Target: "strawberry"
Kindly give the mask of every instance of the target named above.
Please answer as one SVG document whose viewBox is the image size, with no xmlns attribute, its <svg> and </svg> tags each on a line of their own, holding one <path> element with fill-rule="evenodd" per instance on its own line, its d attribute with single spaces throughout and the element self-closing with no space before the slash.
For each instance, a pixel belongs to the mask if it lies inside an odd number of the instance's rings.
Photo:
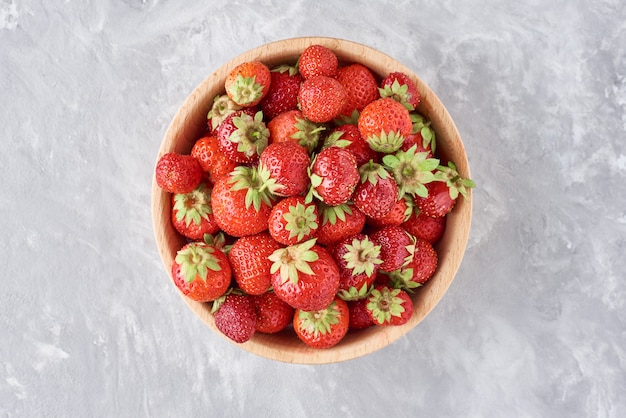
<svg viewBox="0 0 626 418">
<path fill-rule="evenodd" d="M 317 241 L 319 244 L 329 246 L 358 233 L 363 229 L 366 218 L 364 214 L 350 202 L 335 206 L 330 206 L 318 201 L 318 210 L 320 218 L 320 223 L 317 234 Z"/>
<path fill-rule="evenodd" d="M 212 135 L 200 137 L 194 144 L 191 151 L 191 155 L 198 160 L 203 171 L 208 174 L 209 180 L 214 184 L 219 178 L 228 174 L 234 170 L 237 165 L 237 163 L 229 158 L 219 149 L 217 136 Z"/>
<path fill-rule="evenodd" d="M 259 295 L 268 291 L 271 285 L 271 277 L 270 273 L 271 263 L 268 258 L 273 252 L 282 247 L 266 232 L 262 232 L 254 235 L 244 236 L 237 239 L 232 245 L 228 253 L 228 257 L 235 280 L 238 286 L 246 293 L 252 295 Z"/>
<path fill-rule="evenodd" d="M 367 217 L 366 223 L 373 228 L 379 229 L 385 226 L 398 226 L 404 223 L 409 218 L 412 213 L 412 202 L 407 204 L 407 198 L 400 198 L 395 203 L 387 214 L 378 218 Z"/>
<path fill-rule="evenodd" d="M 341 114 L 349 117 L 355 110 L 359 112 L 369 103 L 379 98 L 379 93 L 377 81 L 371 71 L 365 66 L 359 63 L 355 63 L 337 69 L 337 80 L 343 85 L 346 90 L 348 98 Z"/>
<path fill-rule="evenodd" d="M 306 311 L 314 311 L 324 309 L 332 302 L 338 290 L 340 277 L 338 268 L 332 256 L 322 247 L 316 244 L 316 240 L 312 239 L 299 244 L 293 245 L 275 251 L 269 258 L 273 262 L 271 270 L 272 276 L 272 285 L 277 296 L 294 308 Z"/>
<path fill-rule="evenodd" d="M 406 136 L 401 148 L 402 150 L 407 151 L 412 145 L 417 145 L 417 152 L 429 152 L 429 158 L 433 157 L 436 150 L 436 136 L 434 131 L 431 126 L 431 122 L 422 115 L 416 112 L 411 112 L 410 116 L 412 123 L 412 133 Z"/>
<path fill-rule="evenodd" d="M 455 205 L 457 199 L 460 194 L 467 198 L 469 195 L 469 189 L 475 187 L 475 183 L 470 179 L 462 178 L 453 162 L 448 162 L 447 166 L 439 165 L 434 175 L 436 181 L 426 184 L 427 190 L 427 196 L 420 196 L 416 197 L 415 202 L 420 211 L 426 216 L 439 217 L 444 216 L 452 210 Z"/>
<path fill-rule="evenodd" d="M 412 130 L 412 122 L 408 111 L 403 105 L 391 98 L 380 98 L 368 104 L 361 112 L 358 119 L 358 126 L 361 134 L 374 150 L 384 153 L 390 153 L 394 152 L 400 148 L 404 140 L 405 136 L 410 134 Z"/>
<path fill-rule="evenodd" d="M 330 147 L 322 150 L 313 160 L 310 171 L 311 188 L 307 197 L 309 200 L 314 196 L 328 205 L 335 206 L 346 202 L 351 198 L 359 179 L 359 173 L 354 155 L 350 151 L 337 147 Z"/>
<path fill-rule="evenodd" d="M 298 60 L 297 65 L 300 74 L 306 79 L 321 75 L 334 78 L 337 76 L 338 64 L 338 59 L 333 50 L 321 45 L 310 45 L 302 52 Z"/>
<path fill-rule="evenodd" d="M 419 239 L 425 240 L 433 244 L 437 242 L 442 236 L 445 230 L 447 216 L 439 217 L 426 216 L 423 212 L 418 211 L 414 213 L 404 222 L 401 225 L 407 232 Z"/>
<path fill-rule="evenodd" d="M 172 194 L 172 211 L 171 218 L 174 228 L 182 235 L 192 240 L 201 241 L 205 234 L 214 234 L 219 231 L 219 227 L 215 221 L 212 213 L 211 200 L 211 188 L 205 183 L 200 183 L 191 193 L 183 194 Z"/>
<path fill-rule="evenodd" d="M 400 103 L 410 111 L 416 109 L 420 102 L 420 94 L 415 83 L 407 74 L 400 72 L 392 72 L 385 77 L 381 82 L 380 97 L 387 97 L 392 98 Z"/>
<path fill-rule="evenodd" d="M 249 107 L 257 105 L 265 96 L 269 90 L 271 82 L 271 76 L 269 68 L 261 62 L 257 61 L 251 61 L 242 63 L 234 67 L 227 76 L 225 82 L 225 90 L 230 99 L 240 106 L 245 107 Z"/>
<path fill-rule="evenodd" d="M 252 167 L 238 166 L 231 174 L 222 178 L 214 185 L 211 198 L 214 217 L 221 230 L 234 237 L 238 237 L 257 234 L 267 229 L 272 203 L 271 199 L 272 193 L 276 186 L 274 181 L 269 178 L 269 172 L 261 167 Z"/>
<path fill-rule="evenodd" d="M 433 172 L 439 165 L 439 160 L 435 158 L 429 158 L 429 152 L 416 152 L 418 146 L 414 145 L 406 151 L 399 150 L 394 154 L 388 154 L 383 157 L 383 163 L 387 169 L 391 171 L 399 187 L 399 196 L 404 197 L 406 193 L 412 196 L 418 196 L 425 197 L 427 194 L 426 184 L 436 180 L 435 175 Z"/>
<path fill-rule="evenodd" d="M 295 311 L 295 309 L 278 297 L 275 293 L 270 291 L 253 297 L 253 301 L 255 306 L 257 319 L 256 328 L 257 332 L 272 334 L 280 332 L 292 323 Z"/>
<path fill-rule="evenodd" d="M 270 214 L 268 225 L 270 235 L 278 242 L 285 245 L 291 245 L 299 243 L 314 237 L 317 231 L 319 222 L 317 206 L 313 203 L 305 203 L 305 198 L 302 196 L 293 196 L 282 199 L 274 205 Z"/>
<path fill-rule="evenodd" d="M 321 349 L 329 348 L 338 344 L 344 337 L 347 333 L 349 326 L 349 310 L 346 302 L 336 297 L 328 306 L 320 310 L 310 311 L 296 310 L 293 321 L 294 329 L 298 338 L 308 346 Z"/>
<path fill-rule="evenodd" d="M 226 117 L 235 111 L 239 110 L 243 108 L 230 99 L 227 94 L 216 95 L 207 116 L 207 126 L 209 130 L 209 134 L 215 134 L 219 126 Z"/>
<path fill-rule="evenodd" d="M 293 142 L 277 142 L 269 145 L 261 154 L 259 161 L 259 165 L 265 167 L 269 172 L 269 177 L 276 182 L 277 186 L 275 194 L 282 196 L 292 196 L 301 194 L 307 191 L 309 183 L 308 170 L 311 160 L 305 148 Z"/>
<path fill-rule="evenodd" d="M 380 257 L 380 246 L 374 244 L 365 234 L 357 234 L 339 242 L 332 250 L 332 255 L 336 262 L 340 272 L 339 295 L 345 300 L 362 298 L 374 281 L 378 272 L 379 266 L 383 262 Z"/>
<path fill-rule="evenodd" d="M 387 226 L 370 234 L 370 239 L 376 244 L 380 246 L 380 257 L 384 262 L 379 265 L 380 269 L 386 271 L 392 271 L 400 268 L 408 263 L 413 255 L 414 247 L 414 239 L 402 228 L 398 226 Z"/>
<path fill-rule="evenodd" d="M 175 284 L 184 295 L 196 301 L 203 302 L 213 301 L 223 295 L 231 284 L 232 271 L 226 255 L 219 249 L 202 242 L 192 242 L 183 246 L 177 253 L 172 265 L 172 277 Z"/>
<path fill-rule="evenodd" d="M 413 303 L 407 292 L 401 289 L 395 289 L 385 286 L 376 286 L 372 291 L 368 297 L 366 307 L 375 325 L 402 325 L 408 322 L 413 312 Z"/>
<path fill-rule="evenodd" d="M 437 269 L 438 261 L 438 256 L 432 245 L 428 242 L 418 238 L 415 242 L 415 247 L 413 256 L 410 261 L 402 268 L 400 272 L 392 272 L 390 275 L 392 285 L 397 288 L 402 288 L 411 289 L 417 287 L 416 284 L 420 285 L 431 279 Z"/>
<path fill-rule="evenodd" d="M 173 152 L 169 152 L 161 156 L 157 162 L 155 169 L 155 177 L 157 185 L 166 192 L 171 193 L 190 193 L 199 185 L 202 179 L 203 173 L 202 169 L 198 161 L 194 157 Z"/>
<path fill-rule="evenodd" d="M 323 125 L 317 124 L 310 121 L 305 118 L 300 110 L 297 109 L 284 112 L 271 119 L 267 124 L 270 134 L 270 143 L 283 142 L 294 142 L 306 148 L 310 154 L 317 148 L 322 131 L 326 128 Z"/>
<path fill-rule="evenodd" d="M 269 121 L 281 113 L 291 110 L 297 109 L 297 96 L 300 86 L 303 81 L 303 77 L 298 72 L 297 67 L 282 65 L 271 70 L 271 82 L 270 87 L 266 95 L 259 104 L 263 113 Z"/>
<path fill-rule="evenodd" d="M 340 82 L 333 78 L 321 75 L 306 79 L 303 83 L 298 94 L 298 99 L 302 113 L 307 119 L 315 123 L 324 123 L 332 120 L 340 115 L 348 98 L 346 90 Z"/>
<path fill-rule="evenodd" d="M 370 160 L 370 162 L 359 167 L 360 181 L 354 192 L 353 201 L 356 206 L 367 216 L 374 218 L 380 218 L 386 215 L 391 211 L 398 199 L 398 187 L 392 175 L 381 165 Z"/>
<path fill-rule="evenodd" d="M 218 144 L 221 151 L 230 159 L 239 163 L 253 163 L 257 161 L 260 154 L 268 144 L 269 140 L 269 132 L 263 120 L 263 115 L 260 111 L 255 113 L 253 108 L 246 108 L 248 109 L 236 111 L 228 115 L 220 125 L 217 132 Z"/>
<path fill-rule="evenodd" d="M 255 306 L 251 296 L 233 293 L 225 296 L 224 300 L 214 306 L 212 310 L 216 327 L 220 332 L 233 341 L 237 343 L 243 343 L 251 339 L 256 331 L 257 320 Z"/>
<path fill-rule="evenodd" d="M 349 330 L 355 331 L 365 329 L 375 324 L 371 316 L 367 310 L 367 305 L 368 301 L 367 298 L 357 300 L 353 301 L 346 301 L 349 309 Z"/>
<path fill-rule="evenodd" d="M 368 143 L 364 140 L 359 131 L 357 126 L 353 124 L 345 124 L 336 127 L 331 131 L 326 139 L 325 139 L 323 147 L 327 148 L 331 146 L 338 146 L 347 150 L 354 154 L 357 164 L 359 167 L 371 160 L 378 162 L 378 153 L 371 148 Z"/>
</svg>

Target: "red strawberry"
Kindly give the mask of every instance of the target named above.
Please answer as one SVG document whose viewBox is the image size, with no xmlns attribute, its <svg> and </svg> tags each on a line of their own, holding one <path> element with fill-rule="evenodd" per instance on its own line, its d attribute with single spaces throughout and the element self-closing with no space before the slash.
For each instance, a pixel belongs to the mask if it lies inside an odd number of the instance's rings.
<svg viewBox="0 0 626 418">
<path fill-rule="evenodd" d="M 390 97 L 402 104 L 410 111 L 416 109 L 420 102 L 420 94 L 414 81 L 407 75 L 401 72 L 392 72 L 383 79 L 381 83 L 380 96 L 383 97 Z"/>
<path fill-rule="evenodd" d="M 469 189 L 475 187 L 475 183 L 471 180 L 462 178 L 458 172 L 454 163 L 448 162 L 448 166 L 438 166 L 435 175 L 436 180 L 426 186 L 429 194 L 425 197 L 416 197 L 415 202 L 417 206 L 424 215 L 435 217 L 440 217 L 444 216 L 452 210 L 460 193 L 467 198 L 469 194 Z"/>
<path fill-rule="evenodd" d="M 291 110 L 297 109 L 297 96 L 300 86 L 303 81 L 303 77 L 298 72 L 297 68 L 292 66 L 282 65 L 271 70 L 271 82 L 269 90 L 267 94 L 259 104 L 264 115 L 269 121 L 281 113 Z"/>
<path fill-rule="evenodd" d="M 367 308 L 368 299 L 366 298 L 353 301 L 348 301 L 347 303 L 349 310 L 349 330 L 355 331 L 365 329 L 375 324 L 370 314 L 368 313 Z"/>
<path fill-rule="evenodd" d="M 338 64 L 338 59 L 333 50 L 321 45 L 310 45 L 303 51 L 298 60 L 297 66 L 300 73 L 305 79 L 321 75 L 334 78 L 337 76 Z"/>
<path fill-rule="evenodd" d="M 295 309 L 281 299 L 273 292 L 267 292 L 263 294 L 253 297 L 253 301 L 255 306 L 257 319 L 256 330 L 263 333 L 273 334 L 281 331 L 291 324 L 293 320 Z"/>
<path fill-rule="evenodd" d="M 254 334 L 256 330 L 257 321 L 254 303 L 251 296 L 232 293 L 226 296 L 223 302 L 215 304 L 213 313 L 215 324 L 219 331 L 232 340 L 237 343 L 242 343 L 248 341 Z"/>
<path fill-rule="evenodd" d="M 370 239 L 376 244 L 380 246 L 380 258 L 384 261 L 380 266 L 380 270 L 388 271 L 392 271 L 400 268 L 409 262 L 413 254 L 414 249 L 412 237 L 402 228 L 398 226 L 387 226 L 369 235 Z"/>
<path fill-rule="evenodd" d="M 386 215 L 391 211 L 398 199 L 398 187 L 392 175 L 380 164 L 371 161 L 359 167 L 359 171 L 361 180 L 354 191 L 353 200 L 354 204 L 367 216 L 374 218 L 380 218 Z"/>
<path fill-rule="evenodd" d="M 228 253 L 228 258 L 230 262 L 233 274 L 238 286 L 246 293 L 252 295 L 259 295 L 265 293 L 271 287 L 271 277 L 270 273 L 271 263 L 268 258 L 273 252 L 282 247 L 266 232 L 253 235 L 241 237 L 234 242 Z"/>
<path fill-rule="evenodd" d="M 269 172 L 270 179 L 275 180 L 277 186 L 275 194 L 282 196 L 292 196 L 302 194 L 307 190 L 309 183 L 308 170 L 311 160 L 305 148 L 293 142 L 277 142 L 269 145 L 261 154 L 259 161 L 259 165 L 265 167 Z"/>
<path fill-rule="evenodd" d="M 225 233 L 235 237 L 257 234 L 267 229 L 272 204 L 271 199 L 271 193 L 275 188 L 275 182 L 269 178 L 269 173 L 263 168 L 238 166 L 234 172 L 222 178 L 214 185 L 211 198 L 214 217 L 216 222 Z"/>
<path fill-rule="evenodd" d="M 338 69 L 337 74 L 337 80 L 343 85 L 347 92 L 348 98 L 346 104 L 340 114 L 350 116 L 355 111 L 360 112 L 366 105 L 380 97 L 377 82 L 371 71 L 365 66 L 358 63 L 354 63 Z"/>
<path fill-rule="evenodd" d="M 343 109 L 347 100 L 347 92 L 340 82 L 333 78 L 321 75 L 318 75 L 305 80 L 301 86 L 298 96 L 301 111 L 306 118 L 315 123 L 323 123 L 328 122 L 339 116 Z"/>
<path fill-rule="evenodd" d="M 207 126 L 209 130 L 209 134 L 215 134 L 219 126 L 226 117 L 235 111 L 239 110 L 242 108 L 229 98 L 227 94 L 223 94 L 215 96 L 212 106 L 207 115 Z"/>
<path fill-rule="evenodd" d="M 332 146 L 337 146 L 352 152 L 354 154 L 358 167 L 372 160 L 377 163 L 378 159 L 378 153 L 371 148 L 368 143 L 364 140 L 359 131 L 357 126 L 353 124 L 344 124 L 333 129 L 325 140 L 324 143 L 324 148 Z"/>
<path fill-rule="evenodd" d="M 272 285 L 276 294 L 294 308 L 309 311 L 325 309 L 334 298 L 339 286 L 339 271 L 335 262 L 330 254 L 322 247 L 315 244 L 315 238 L 303 243 L 290 246 L 276 251 L 269 257 L 272 262 Z"/>
<path fill-rule="evenodd" d="M 309 153 L 316 149 L 322 132 L 325 129 L 323 125 L 316 124 L 306 119 L 300 110 L 297 109 L 284 112 L 271 119 L 267 124 L 270 134 L 270 143 L 283 142 L 294 142 L 306 148 Z"/>
<path fill-rule="evenodd" d="M 311 347 L 322 349 L 333 347 L 341 341 L 347 333 L 349 326 L 349 310 L 346 302 L 336 297 L 327 307 L 320 310 L 311 311 L 296 310 L 293 321 L 294 329 L 298 338 L 307 345 Z"/>
<path fill-rule="evenodd" d="M 311 167 L 311 175 L 310 173 L 311 184 L 310 195 L 314 196 L 321 200 L 328 205 L 335 206 L 346 202 L 350 199 L 359 180 L 359 174 L 354 155 L 350 151 L 337 147 L 324 148 L 315 158 Z"/>
<path fill-rule="evenodd" d="M 213 184 L 220 178 L 230 173 L 237 166 L 236 162 L 230 159 L 219 149 L 217 136 L 212 135 L 207 135 L 197 140 L 193 146 L 190 155 L 197 159 L 204 172 L 208 174 L 209 179 Z"/>
<path fill-rule="evenodd" d="M 321 202 L 318 202 L 318 210 L 320 218 L 320 224 L 317 234 L 317 242 L 322 245 L 330 246 L 344 239 L 359 233 L 363 228 L 366 218 L 364 214 L 350 202 L 335 206 L 328 206 Z"/>
<path fill-rule="evenodd" d="M 406 151 L 414 145 L 418 146 L 416 152 L 429 152 L 429 158 L 432 158 L 436 150 L 436 136 L 434 131 L 431 127 L 431 122 L 422 115 L 416 112 L 412 112 L 410 115 L 412 122 L 412 131 L 410 135 L 406 135 L 401 150 Z"/>
<path fill-rule="evenodd" d="M 205 234 L 214 234 L 218 232 L 219 227 L 215 221 L 212 213 L 211 200 L 211 188 L 205 183 L 201 183 L 191 193 L 183 194 L 172 194 L 172 213 L 171 217 L 174 228 L 182 235 L 192 240 L 201 241 Z"/>
<path fill-rule="evenodd" d="M 447 217 L 433 217 L 424 215 L 422 212 L 417 211 L 417 213 L 412 214 L 401 226 L 412 235 L 419 239 L 425 240 L 433 244 L 437 242 L 442 236 L 445 230 L 446 221 Z"/>
<path fill-rule="evenodd" d="M 395 203 L 390 211 L 384 216 L 377 218 L 373 218 L 369 217 L 366 219 L 366 223 L 374 228 L 379 229 L 385 226 L 398 226 L 404 223 L 408 219 L 412 212 L 412 206 L 407 204 L 407 199 L 403 198 L 399 198 Z"/>
<path fill-rule="evenodd" d="M 291 245 L 299 243 L 314 237 L 318 229 L 319 221 L 317 208 L 314 203 L 305 203 L 305 198 L 302 196 L 292 196 L 281 200 L 273 206 L 268 222 L 269 232 L 272 237 L 278 242 L 285 245 Z"/>
<path fill-rule="evenodd" d="M 155 177 L 157 185 L 166 192 L 171 193 L 190 193 L 198 186 L 202 179 L 203 173 L 202 169 L 198 161 L 194 157 L 173 152 L 169 152 L 161 156 L 158 161 L 155 168 Z"/>
<path fill-rule="evenodd" d="M 223 295 L 231 284 L 232 271 L 226 255 L 219 249 L 201 242 L 193 242 L 185 245 L 178 251 L 172 266 L 172 277 L 175 284 L 184 295 L 196 301 L 203 302 L 213 301 Z"/>
<path fill-rule="evenodd" d="M 395 289 L 384 286 L 376 286 L 372 291 L 368 297 L 367 309 L 373 321 L 377 325 L 402 325 L 408 322 L 413 312 L 413 303 L 407 292 L 401 289 Z"/>
<path fill-rule="evenodd" d="M 364 234 L 357 234 L 341 241 L 333 248 L 332 253 L 340 272 L 339 296 L 347 300 L 360 298 L 364 296 L 375 279 L 380 265 L 383 262 L 380 257 L 380 246 L 375 244 Z"/>
<path fill-rule="evenodd" d="M 410 134 L 412 130 L 412 122 L 408 111 L 403 105 L 391 98 L 381 98 L 372 102 L 365 107 L 360 114 L 358 120 L 358 126 L 361 134 L 374 150 L 385 153 L 390 153 L 394 152 L 400 148 L 404 140 L 405 136 Z"/>
<path fill-rule="evenodd" d="M 254 106 L 260 102 L 268 92 L 271 84 L 271 76 L 269 68 L 261 62 L 255 61 L 245 62 L 234 67 L 228 75 L 225 81 L 225 90 L 228 96 L 237 104 L 241 106 L 248 107 Z"/>
<path fill-rule="evenodd" d="M 411 281 L 421 284 L 429 280 L 435 272 L 438 264 L 438 256 L 431 243 L 421 239 L 417 239 L 415 243 L 415 248 L 413 258 L 405 267 L 405 269 L 412 269 Z"/>
<path fill-rule="evenodd" d="M 236 111 L 229 115 L 220 125 L 217 132 L 218 144 L 221 151 L 230 159 L 239 163 L 252 163 L 257 161 L 261 153 L 268 144 L 270 134 L 263 120 L 263 116 L 262 112 L 253 113 L 254 109 L 248 108 L 245 110 Z"/>
</svg>

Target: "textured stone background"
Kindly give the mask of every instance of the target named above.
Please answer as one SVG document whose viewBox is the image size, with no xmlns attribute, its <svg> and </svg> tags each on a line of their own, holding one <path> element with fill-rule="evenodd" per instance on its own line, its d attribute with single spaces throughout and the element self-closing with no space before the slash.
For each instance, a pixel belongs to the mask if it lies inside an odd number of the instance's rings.
<svg viewBox="0 0 626 418">
<path fill-rule="evenodd" d="M 626 186 L 626 12 L 622 0 L 584 1 L 507 0 L 315 2 L 241 1 L 217 2 L 158 0 L 39 1 L 0 0 L 0 136 L 0 213 L 2 289 L 0 293 L 0 416 L 129 416 L 291 416 L 414 416 L 455 417 L 626 416 Z M 310 35 L 339 37 L 370 45 L 406 63 L 430 85 L 448 107 L 464 139 L 475 181 L 473 225 L 466 257 L 446 297 L 422 324 L 391 346 L 364 358 L 329 366 L 302 366 L 277 363 L 244 352 L 207 329 L 185 306 L 170 283 L 156 251 L 150 219 L 150 186 L 155 155 L 169 121 L 192 88 L 224 62 L 243 51 L 273 40 Z"/>
</svg>

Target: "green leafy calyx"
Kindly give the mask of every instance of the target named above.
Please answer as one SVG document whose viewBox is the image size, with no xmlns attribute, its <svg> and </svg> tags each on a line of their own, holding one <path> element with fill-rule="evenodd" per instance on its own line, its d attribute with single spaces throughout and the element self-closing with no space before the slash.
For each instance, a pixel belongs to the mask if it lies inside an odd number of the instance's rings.
<svg viewBox="0 0 626 418">
<path fill-rule="evenodd" d="M 387 132 L 381 131 L 380 135 L 373 135 L 367 138 L 367 141 L 370 147 L 375 151 L 383 153 L 392 153 L 398 150 L 402 145 L 404 141 L 404 136 L 400 132 L 394 131 Z"/>
<path fill-rule="evenodd" d="M 468 193 L 468 189 L 475 188 L 474 180 L 462 178 L 458 172 L 455 164 L 450 161 L 447 166 L 439 165 L 435 174 L 436 180 L 445 182 L 449 189 L 450 197 L 453 200 L 457 198 L 459 194 L 460 194 L 467 198 Z"/>
<path fill-rule="evenodd" d="M 297 284 L 299 279 L 299 273 L 313 275 L 314 273 L 310 266 L 310 263 L 317 261 L 319 257 L 317 253 L 312 249 L 316 242 L 315 238 L 302 243 L 279 249 L 273 252 L 268 258 L 273 262 L 270 271 L 273 274 L 279 272 L 282 284 L 290 280 L 292 284 Z"/>
<path fill-rule="evenodd" d="M 311 335 L 317 337 L 321 334 L 324 335 L 330 333 L 333 325 L 339 324 L 341 314 L 336 305 L 336 302 L 333 301 L 328 307 L 322 310 L 314 311 L 300 311 L 298 313 L 302 330 Z"/>
<path fill-rule="evenodd" d="M 265 168 L 261 163 L 257 167 L 237 166 L 230 176 L 229 182 L 232 183 L 231 190 L 235 191 L 242 190 L 246 190 L 245 203 L 247 209 L 252 205 L 257 212 L 260 210 L 262 203 L 272 207 L 272 200 L 274 197 L 274 193 L 280 189 L 282 185 L 278 184 L 275 179 L 271 178 L 269 170 Z"/>
<path fill-rule="evenodd" d="M 439 165 L 440 161 L 435 158 L 428 158 L 429 152 L 416 152 L 417 146 L 415 144 L 406 151 L 398 150 L 394 155 L 385 155 L 383 158 L 383 163 L 393 174 L 399 189 L 399 196 L 402 197 L 406 194 L 413 196 L 427 197 L 428 191 L 424 185 L 436 180 L 435 174 L 433 172 Z"/>
<path fill-rule="evenodd" d="M 405 300 L 398 296 L 402 289 L 395 289 L 384 287 L 380 289 L 378 288 L 373 289 L 369 295 L 366 307 L 372 314 L 372 316 L 377 324 L 383 324 L 390 321 L 393 316 L 400 317 L 405 310 L 403 305 Z"/>
<path fill-rule="evenodd" d="M 270 133 L 263 120 L 263 113 L 260 111 L 253 116 L 246 113 L 233 117 L 232 121 L 236 128 L 229 137 L 229 141 L 233 142 L 237 144 L 237 150 L 249 158 L 260 154 L 268 145 Z"/>
<path fill-rule="evenodd" d="M 343 256 L 343 258 L 346 262 L 346 267 L 351 270 L 354 276 L 364 273 L 370 278 L 376 271 L 376 266 L 382 264 L 383 262 L 380 256 L 381 245 L 376 245 L 366 236 L 362 239 L 354 238 L 350 244 L 346 244 L 344 248 L 348 251 Z"/>
<path fill-rule="evenodd" d="M 221 271 L 221 267 L 218 259 L 214 254 L 218 249 L 201 242 L 196 242 L 187 245 L 177 252 L 175 262 L 180 265 L 182 273 L 186 282 L 191 284 L 198 276 L 201 280 L 206 281 L 209 270 L 216 271 Z"/>
<path fill-rule="evenodd" d="M 210 110 L 207 115 L 207 119 L 211 120 L 210 121 L 212 130 L 215 130 L 223 121 L 228 116 L 236 111 L 242 108 L 236 103 L 225 94 L 215 96 L 212 106 Z"/>
<path fill-rule="evenodd" d="M 290 206 L 288 212 L 282 215 L 286 222 L 285 228 L 289 233 L 289 239 L 296 237 L 298 242 L 302 241 L 305 237 L 310 235 L 312 231 L 318 228 L 318 218 L 315 205 L 313 204 L 306 205 L 299 202 L 294 206 Z"/>
<path fill-rule="evenodd" d="M 238 75 L 234 82 L 230 87 L 230 95 L 233 101 L 243 106 L 255 103 L 263 96 L 264 88 L 263 84 L 256 83 L 256 76 L 246 77 Z"/>
<path fill-rule="evenodd" d="M 176 218 L 179 222 L 183 221 L 188 228 L 192 223 L 200 226 L 202 219 L 208 219 L 208 215 L 212 213 L 211 200 L 211 189 L 204 183 L 200 183 L 196 189 L 189 193 L 183 194 L 175 194 L 173 198 L 174 200 L 174 204 L 173 208 L 176 212 Z"/>
</svg>

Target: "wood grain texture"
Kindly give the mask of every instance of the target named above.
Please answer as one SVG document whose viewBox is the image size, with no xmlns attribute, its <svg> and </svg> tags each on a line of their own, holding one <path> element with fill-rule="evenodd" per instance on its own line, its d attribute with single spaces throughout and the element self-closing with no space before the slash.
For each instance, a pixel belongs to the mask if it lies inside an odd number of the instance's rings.
<svg viewBox="0 0 626 418">
<path fill-rule="evenodd" d="M 451 117 L 437 96 L 413 71 L 394 59 L 370 47 L 346 40 L 318 37 L 304 37 L 273 42 L 248 51 L 230 60 L 210 75 L 190 94 L 169 125 L 155 161 L 163 154 L 172 151 L 187 153 L 205 129 L 206 117 L 214 97 L 223 92 L 224 81 L 229 71 L 236 65 L 245 61 L 260 60 L 270 66 L 287 62 L 294 63 L 302 51 L 311 44 L 319 44 L 332 48 L 343 63 L 359 62 L 367 66 L 380 77 L 392 71 L 402 71 L 411 76 L 418 86 L 422 100 L 417 110 L 430 119 L 437 136 L 438 153 L 442 159 L 454 161 L 461 175 L 466 178 L 471 178 L 467 157 L 460 135 Z M 289 330 L 276 335 L 257 334 L 248 342 L 237 346 L 261 356 L 283 362 L 311 364 L 332 363 L 356 358 L 379 350 L 404 335 L 421 322 L 443 297 L 453 280 L 462 260 L 470 230 L 472 204 L 470 191 L 468 198 L 460 198 L 453 212 L 448 217 L 445 234 L 436 246 L 439 256 L 439 267 L 433 278 L 417 291 L 413 297 L 415 306 L 413 316 L 406 325 L 393 327 L 374 327 L 349 335 L 335 347 L 324 350 L 309 348 L 298 340 L 293 331 Z M 170 196 L 159 189 L 153 180 L 152 189 L 152 212 L 155 240 L 165 268 L 169 277 L 174 257 L 185 241 L 173 228 L 170 221 Z M 215 327 L 209 305 L 193 301 L 181 294 L 184 301 L 202 321 L 219 334 Z"/>
</svg>

